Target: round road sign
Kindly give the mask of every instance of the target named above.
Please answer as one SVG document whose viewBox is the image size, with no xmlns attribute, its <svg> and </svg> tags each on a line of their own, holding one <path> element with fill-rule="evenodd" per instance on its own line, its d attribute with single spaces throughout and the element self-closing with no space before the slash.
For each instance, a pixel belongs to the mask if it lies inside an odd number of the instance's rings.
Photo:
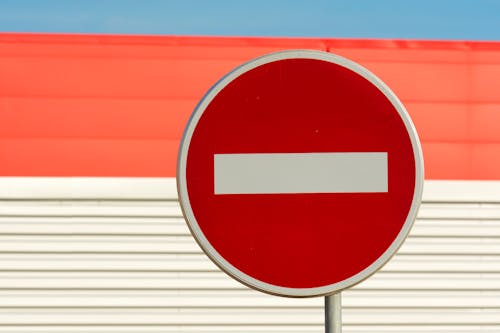
<svg viewBox="0 0 500 333">
<path fill-rule="evenodd" d="M 199 103 L 188 123 L 180 146 L 177 175 L 179 197 L 185 218 L 194 237 L 204 251 L 220 268 L 239 281 L 258 290 L 277 295 L 297 297 L 327 295 L 349 287 L 363 280 L 378 270 L 393 256 L 409 233 L 421 201 L 423 182 L 423 160 L 417 133 L 403 105 L 389 88 L 373 74 L 359 65 L 339 56 L 319 51 L 296 50 L 273 53 L 253 60 L 235 69 L 215 84 Z"/>
</svg>

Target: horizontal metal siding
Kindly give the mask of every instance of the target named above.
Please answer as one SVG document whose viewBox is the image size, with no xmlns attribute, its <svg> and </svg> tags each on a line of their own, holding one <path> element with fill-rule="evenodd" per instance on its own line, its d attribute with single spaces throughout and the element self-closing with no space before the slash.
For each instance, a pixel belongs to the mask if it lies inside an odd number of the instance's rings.
<svg viewBox="0 0 500 333">
<path fill-rule="evenodd" d="M 325 38 L 283 38 L 91 35 L 0 33 L 0 174 L 15 176 L 106 176 L 175 177 L 177 151 L 184 125 L 203 94 L 221 77 L 237 66 L 253 58 L 279 50 L 310 49 L 332 52 L 357 62 L 376 74 L 397 94 L 408 110 L 419 133 L 426 162 L 426 176 L 430 179 L 500 179 L 500 96 L 498 92 L 498 78 L 500 74 L 500 42 L 335 39 Z"/>
<path fill-rule="evenodd" d="M 175 196 L 175 181 L 167 179 L 124 180 L 116 179 L 0 179 L 0 184 L 12 186 L 10 190 L 0 191 L 0 326 L 2 332 L 319 332 L 323 329 L 323 298 L 293 299 L 265 295 L 249 289 L 229 278 L 207 259 L 189 234 Z M 426 182 L 425 200 L 410 236 L 398 253 L 380 272 L 352 289 L 343 292 L 344 332 L 500 332 L 500 190 L 499 183 Z M 79 183 L 83 184 L 82 191 L 77 191 Z"/>
</svg>

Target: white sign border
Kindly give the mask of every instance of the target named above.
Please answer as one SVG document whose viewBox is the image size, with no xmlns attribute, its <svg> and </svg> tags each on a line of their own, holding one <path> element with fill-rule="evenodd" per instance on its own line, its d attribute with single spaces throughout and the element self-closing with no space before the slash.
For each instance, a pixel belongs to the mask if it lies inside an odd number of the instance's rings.
<svg viewBox="0 0 500 333">
<path fill-rule="evenodd" d="M 207 256 L 221 269 L 240 282 L 250 287 L 270 294 L 291 297 L 309 297 L 330 295 L 350 287 L 363 281 L 373 274 L 389 261 L 403 243 L 410 231 L 418 212 L 422 197 L 424 177 L 424 168 L 422 151 L 418 135 L 412 121 L 403 105 L 391 89 L 376 76 L 367 69 L 356 63 L 340 56 L 328 52 L 313 50 L 286 50 L 265 55 L 249 61 L 230 72 L 221 79 L 209 90 L 196 107 L 189 120 L 180 143 L 177 165 L 177 188 L 182 211 L 193 236 Z M 208 106 L 221 90 L 238 77 L 255 68 L 265 64 L 286 59 L 309 59 L 325 61 L 344 67 L 358 74 L 376 86 L 388 99 L 398 112 L 405 125 L 411 141 L 415 160 L 415 187 L 411 206 L 405 222 L 398 235 L 386 251 L 375 261 L 363 270 L 347 279 L 328 285 L 310 288 L 292 288 L 273 285 L 254 278 L 236 268 L 217 252 L 205 236 L 198 224 L 192 209 L 188 196 L 186 175 L 187 157 L 192 136 L 199 120 Z"/>
</svg>

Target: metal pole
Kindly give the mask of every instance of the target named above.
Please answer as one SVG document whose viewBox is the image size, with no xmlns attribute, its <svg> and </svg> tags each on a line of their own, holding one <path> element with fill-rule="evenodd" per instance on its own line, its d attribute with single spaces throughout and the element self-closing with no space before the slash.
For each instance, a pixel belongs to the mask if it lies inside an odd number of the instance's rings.
<svg viewBox="0 0 500 333">
<path fill-rule="evenodd" d="M 342 313 L 341 296 L 341 292 L 331 295 L 325 296 L 325 333 L 342 333 Z"/>
</svg>

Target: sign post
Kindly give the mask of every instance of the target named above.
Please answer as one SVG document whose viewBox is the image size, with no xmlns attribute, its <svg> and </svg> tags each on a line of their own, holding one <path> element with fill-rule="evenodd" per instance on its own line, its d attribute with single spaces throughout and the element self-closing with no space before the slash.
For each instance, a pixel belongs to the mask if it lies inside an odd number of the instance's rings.
<svg viewBox="0 0 500 333">
<path fill-rule="evenodd" d="M 325 325 L 327 332 L 340 332 L 340 292 L 364 280 L 381 268 L 396 252 L 407 236 L 414 222 L 421 199 L 423 183 L 423 164 L 421 148 L 416 131 L 404 107 L 393 92 L 372 73 L 350 60 L 325 52 L 305 50 L 272 53 L 245 63 L 228 74 L 212 87 L 199 103 L 187 124 L 179 151 L 177 177 L 178 192 L 183 213 L 194 238 L 212 261 L 233 278 L 252 288 L 274 295 L 293 297 L 325 296 Z"/>
<path fill-rule="evenodd" d="M 325 333 L 342 333 L 342 315 L 341 296 L 341 292 L 334 294 L 325 296 Z"/>
</svg>

